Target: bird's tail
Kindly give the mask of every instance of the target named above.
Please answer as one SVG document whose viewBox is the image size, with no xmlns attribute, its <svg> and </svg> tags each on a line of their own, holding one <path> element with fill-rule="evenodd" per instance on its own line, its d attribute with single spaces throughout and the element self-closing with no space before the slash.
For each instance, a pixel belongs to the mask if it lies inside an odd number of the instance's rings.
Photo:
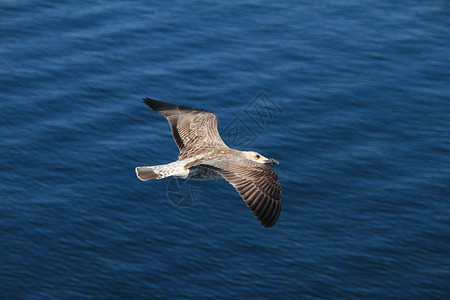
<svg viewBox="0 0 450 300">
<path fill-rule="evenodd" d="M 172 177 L 177 177 L 186 178 L 189 174 L 189 170 L 185 168 L 185 163 L 181 163 L 178 161 L 164 165 L 150 166 L 136 167 L 136 174 L 138 178 L 144 181 L 155 179 L 160 179 Z"/>
<path fill-rule="evenodd" d="M 162 178 L 159 173 L 157 169 L 158 166 L 146 166 L 142 167 L 137 167 L 135 168 L 136 174 L 138 178 L 144 181 L 155 179 L 159 179 Z"/>
<path fill-rule="evenodd" d="M 184 168 L 184 164 L 180 164 L 179 161 L 164 165 L 151 166 L 147 166 L 137 167 L 135 170 L 138 178 L 144 181 L 155 179 L 160 179 L 172 177 L 177 177 L 186 178 L 189 173 L 189 170 Z"/>
</svg>

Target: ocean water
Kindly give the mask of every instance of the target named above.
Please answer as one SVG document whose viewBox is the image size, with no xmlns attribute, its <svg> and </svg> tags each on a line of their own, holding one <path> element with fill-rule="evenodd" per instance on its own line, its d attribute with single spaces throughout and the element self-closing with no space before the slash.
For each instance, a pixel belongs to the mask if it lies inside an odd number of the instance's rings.
<svg viewBox="0 0 450 300">
<path fill-rule="evenodd" d="M 0 133 L 0 299 L 175 299 L 179 298 L 282 299 L 450 299 L 450 12 L 449 1 L 289 1 L 269 2 L 173 1 L 158 3 L 139 1 L 22 1 L 0 1 Z M 281 162 L 276 168 L 283 190 L 282 213 L 274 228 L 262 228 L 231 185 L 224 182 L 196 183 L 173 180 L 142 182 L 134 174 L 135 166 L 163 164 L 176 160 L 178 152 L 165 119 L 143 105 L 142 96 L 209 110 L 219 116 L 219 130 L 230 147 L 254 150 Z"/>
</svg>

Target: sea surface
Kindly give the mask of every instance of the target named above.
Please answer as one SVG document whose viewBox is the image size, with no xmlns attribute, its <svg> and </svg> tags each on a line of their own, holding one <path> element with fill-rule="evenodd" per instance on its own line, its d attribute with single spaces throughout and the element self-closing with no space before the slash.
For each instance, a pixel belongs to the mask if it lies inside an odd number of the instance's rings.
<svg viewBox="0 0 450 300">
<path fill-rule="evenodd" d="M 448 1 L 214 1 L 2 1 L 0 10 L 0 299 L 434 299 L 450 299 L 450 5 Z M 262 227 L 230 184 L 224 181 L 201 183 L 173 179 L 144 182 L 135 177 L 135 166 L 164 164 L 176 160 L 178 152 L 166 120 L 141 102 L 143 96 L 211 111 L 219 117 L 219 129 L 227 145 L 243 150 L 254 150 L 281 162 L 275 168 L 284 191 L 281 216 L 273 228 Z"/>
</svg>

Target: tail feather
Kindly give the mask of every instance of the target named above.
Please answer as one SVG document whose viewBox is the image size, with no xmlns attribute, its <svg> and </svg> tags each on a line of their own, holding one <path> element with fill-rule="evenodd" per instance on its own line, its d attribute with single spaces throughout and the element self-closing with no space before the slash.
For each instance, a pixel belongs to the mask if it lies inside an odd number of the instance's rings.
<svg viewBox="0 0 450 300">
<path fill-rule="evenodd" d="M 159 175 L 158 174 L 154 172 L 154 168 L 152 167 L 136 167 L 135 171 L 138 178 L 144 181 L 155 179 L 157 179 Z"/>
<path fill-rule="evenodd" d="M 174 177 L 179 177 L 186 178 L 189 174 L 189 170 L 185 168 L 185 164 L 177 161 L 172 163 L 164 165 L 150 166 L 136 167 L 136 174 L 138 178 L 144 181 L 155 179 L 160 179 Z"/>
</svg>

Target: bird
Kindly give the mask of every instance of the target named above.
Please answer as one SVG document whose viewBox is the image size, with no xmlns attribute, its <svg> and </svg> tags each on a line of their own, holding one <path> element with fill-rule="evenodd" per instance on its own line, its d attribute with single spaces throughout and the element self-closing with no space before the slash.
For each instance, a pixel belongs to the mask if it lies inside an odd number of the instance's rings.
<svg viewBox="0 0 450 300">
<path fill-rule="evenodd" d="M 275 171 L 269 164 L 280 164 L 276 159 L 266 157 L 254 151 L 240 151 L 228 147 L 222 139 L 217 129 L 218 117 L 214 114 L 206 110 L 168 103 L 149 98 L 142 98 L 143 102 L 156 112 L 165 117 L 168 121 L 175 141 L 179 149 L 180 153 L 177 161 L 162 165 L 136 167 L 135 171 L 138 178 L 143 181 L 176 177 L 177 178 L 199 180 L 211 180 L 224 179 L 230 183 L 236 190 L 264 228 L 274 226 L 279 217 L 281 209 L 281 186 Z"/>
</svg>

